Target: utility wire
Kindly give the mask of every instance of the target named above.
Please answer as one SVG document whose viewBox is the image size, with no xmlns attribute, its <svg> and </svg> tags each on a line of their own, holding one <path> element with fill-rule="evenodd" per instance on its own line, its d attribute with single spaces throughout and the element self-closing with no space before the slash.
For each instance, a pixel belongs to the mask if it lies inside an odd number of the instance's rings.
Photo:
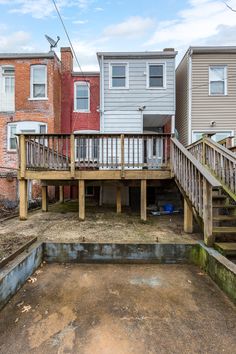
<svg viewBox="0 0 236 354">
<path fill-rule="evenodd" d="M 90 97 L 91 101 L 93 101 L 91 93 L 90 86 L 87 81 L 86 76 L 83 72 L 82 68 L 79 61 L 75 51 L 73 45 L 66 27 L 61 15 L 58 7 L 55 0 L 52 0 L 52 2 L 54 6 L 59 18 L 62 25 L 67 38 L 70 45 L 71 49 L 76 61 L 82 75 L 85 80 L 85 82 L 87 86 L 90 93 Z M 76 118 L 73 125 L 72 130 L 74 130 L 74 128 L 76 121 L 78 117 L 76 117 Z M 96 106 L 95 104 L 94 107 Z M 84 113 L 86 113 L 85 111 Z"/>
</svg>

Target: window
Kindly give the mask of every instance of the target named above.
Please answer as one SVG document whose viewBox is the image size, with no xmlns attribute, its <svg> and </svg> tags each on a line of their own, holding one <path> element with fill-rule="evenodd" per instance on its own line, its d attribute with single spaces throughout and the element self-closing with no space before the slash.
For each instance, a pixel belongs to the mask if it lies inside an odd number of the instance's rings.
<svg viewBox="0 0 236 354">
<path fill-rule="evenodd" d="M 76 159 L 78 160 L 93 161 L 97 161 L 98 159 L 99 140 L 95 138 L 96 139 L 86 138 L 77 138 L 76 141 Z"/>
<path fill-rule="evenodd" d="M 82 112 L 89 112 L 90 110 L 90 87 L 89 83 L 85 82 L 76 82 L 75 85 L 74 93 L 75 101 L 74 107 L 75 111 Z"/>
<path fill-rule="evenodd" d="M 150 88 L 164 88 L 165 84 L 164 81 L 164 64 L 148 64 L 148 83 L 147 87 Z"/>
<path fill-rule="evenodd" d="M 3 67 L 2 75 L 4 79 L 4 90 L 5 94 L 13 95 L 14 94 L 15 82 L 15 72 L 14 67 L 10 67 L 11 66 L 7 67 Z"/>
<path fill-rule="evenodd" d="M 17 125 L 16 124 L 12 124 L 8 126 L 8 150 L 16 150 L 17 147 L 16 136 L 15 137 Z"/>
<path fill-rule="evenodd" d="M 126 64 L 111 64 L 110 69 L 110 88 L 118 88 L 116 89 L 123 88 L 128 88 L 128 65 Z"/>
<path fill-rule="evenodd" d="M 7 147 L 8 151 L 15 151 L 17 148 L 17 139 L 15 135 L 18 134 L 33 134 L 46 133 L 47 129 L 47 125 L 36 121 L 19 121 L 21 122 L 14 123 L 10 123 L 8 124 L 7 137 Z"/>
<path fill-rule="evenodd" d="M 86 186 L 85 192 L 85 196 L 87 197 L 91 197 L 95 195 L 94 187 L 92 186 Z"/>
<path fill-rule="evenodd" d="M 32 65 L 31 68 L 31 99 L 40 99 L 47 98 L 47 74 L 46 65 Z"/>
<path fill-rule="evenodd" d="M 209 69 L 209 94 L 212 95 L 226 95 L 227 93 L 227 67 L 225 66 L 210 66 Z"/>
<path fill-rule="evenodd" d="M 192 134 L 192 142 L 195 142 L 201 139 L 202 139 L 203 135 L 211 134 L 215 134 L 211 136 L 212 140 L 216 141 L 217 142 L 221 140 L 234 135 L 233 132 L 234 131 L 224 131 L 214 132 L 216 133 L 209 131 L 194 131 Z"/>
</svg>

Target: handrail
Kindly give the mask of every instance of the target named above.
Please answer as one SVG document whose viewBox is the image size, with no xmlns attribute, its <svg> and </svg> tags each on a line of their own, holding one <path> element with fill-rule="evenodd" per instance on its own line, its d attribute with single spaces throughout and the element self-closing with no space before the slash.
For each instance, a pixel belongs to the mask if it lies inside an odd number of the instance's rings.
<svg viewBox="0 0 236 354">
<path fill-rule="evenodd" d="M 209 172 L 205 169 L 199 161 L 189 152 L 188 151 L 176 138 L 171 138 L 172 141 L 181 151 L 193 164 L 207 181 L 210 183 L 213 188 L 221 187 L 221 185 L 219 181 Z"/>
<path fill-rule="evenodd" d="M 213 141 L 212 139 L 206 138 L 205 137 L 205 142 L 206 142 L 210 145 L 214 146 L 215 148 L 220 150 L 229 157 L 233 159 L 232 161 L 236 163 L 236 157 L 234 153 L 233 153 L 227 148 L 223 146 L 217 142 Z"/>
</svg>

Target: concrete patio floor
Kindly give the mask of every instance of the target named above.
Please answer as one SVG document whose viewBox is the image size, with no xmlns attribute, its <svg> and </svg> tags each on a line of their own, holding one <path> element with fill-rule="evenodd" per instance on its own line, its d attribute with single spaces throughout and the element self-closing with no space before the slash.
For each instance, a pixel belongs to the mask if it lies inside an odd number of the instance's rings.
<svg viewBox="0 0 236 354">
<path fill-rule="evenodd" d="M 134 243 L 151 243 L 155 242 L 172 243 L 190 243 L 202 238 L 201 234 L 186 234 L 183 230 L 183 215 L 177 214 L 162 216 L 148 216 L 148 221 L 144 223 L 140 221 L 140 216 L 136 213 L 132 213 L 128 210 L 124 210 L 120 215 L 116 214 L 115 209 L 95 206 L 86 207 L 86 219 L 83 223 L 78 220 L 78 206 L 76 201 L 63 204 L 55 204 L 50 206 L 49 212 L 45 213 L 38 211 L 30 213 L 27 221 L 20 221 L 16 218 L 2 222 L 0 225 L 0 259 L 13 251 L 13 249 L 30 239 L 37 236 L 41 241 L 85 242 Z"/>
<path fill-rule="evenodd" d="M 36 281 L 26 283 L 1 312 L 0 317 L 0 354 L 23 354 L 27 353 L 42 354 L 66 353 L 93 354 L 114 354 L 195 353 L 226 353 L 231 354 L 235 352 L 236 344 L 236 315 L 235 308 L 226 297 L 209 278 L 196 267 L 188 265 L 84 265 L 68 264 L 60 265 L 45 265 L 31 277 Z"/>
</svg>

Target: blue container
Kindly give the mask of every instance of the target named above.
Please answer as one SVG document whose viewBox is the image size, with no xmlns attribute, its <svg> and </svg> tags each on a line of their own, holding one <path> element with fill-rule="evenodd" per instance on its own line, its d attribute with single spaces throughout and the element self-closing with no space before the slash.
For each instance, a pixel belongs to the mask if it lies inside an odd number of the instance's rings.
<svg viewBox="0 0 236 354">
<path fill-rule="evenodd" d="M 172 204 L 168 203 L 169 204 L 165 204 L 163 207 L 164 211 L 172 213 L 174 210 L 174 206 Z"/>
</svg>

